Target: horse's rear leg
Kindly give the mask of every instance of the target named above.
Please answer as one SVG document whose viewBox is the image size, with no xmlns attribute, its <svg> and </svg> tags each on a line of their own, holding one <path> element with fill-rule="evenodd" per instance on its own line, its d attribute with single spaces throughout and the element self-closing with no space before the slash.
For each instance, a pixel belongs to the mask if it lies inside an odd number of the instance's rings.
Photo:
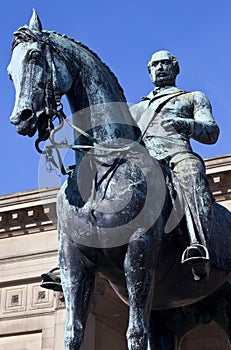
<svg viewBox="0 0 231 350">
<path fill-rule="evenodd" d="M 127 286 L 129 297 L 129 324 L 127 334 L 128 350 L 146 350 L 148 346 L 148 328 L 149 318 L 153 294 L 154 276 L 154 264 L 156 256 L 153 239 L 147 237 L 139 237 L 135 240 L 129 243 L 128 249 L 125 261 L 125 273 Z"/>
<path fill-rule="evenodd" d="M 59 260 L 60 272 L 66 307 L 66 316 L 64 340 L 66 350 L 79 350 L 84 336 L 85 326 L 89 308 L 90 297 L 93 289 L 94 281 L 94 274 L 85 257 L 74 243 L 65 238 L 61 237 L 59 244 Z"/>
</svg>

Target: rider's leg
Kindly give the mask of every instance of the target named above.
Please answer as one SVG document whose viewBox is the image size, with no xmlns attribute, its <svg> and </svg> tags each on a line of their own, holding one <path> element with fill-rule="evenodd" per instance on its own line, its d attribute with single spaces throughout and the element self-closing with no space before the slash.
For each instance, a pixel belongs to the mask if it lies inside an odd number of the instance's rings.
<svg viewBox="0 0 231 350">
<path fill-rule="evenodd" d="M 59 248 L 59 261 L 60 273 L 66 308 L 66 318 L 64 339 L 65 343 L 65 350 L 79 350 L 83 339 L 86 321 L 88 316 L 90 297 L 92 293 L 94 284 L 94 275 L 92 267 L 87 265 L 88 263 L 85 257 L 78 248 L 73 241 L 70 241 L 66 238 L 60 235 Z"/>
<path fill-rule="evenodd" d="M 148 345 L 148 325 L 153 293 L 155 264 L 159 244 L 153 238 L 154 234 L 151 229 L 144 235 L 133 237 L 134 239 L 129 242 L 128 248 L 125 260 L 125 274 L 129 298 L 129 324 L 127 332 L 128 350 L 146 350 Z"/>
<path fill-rule="evenodd" d="M 203 162 L 194 155 L 190 155 L 176 164 L 173 170 L 180 183 L 185 198 L 186 214 L 186 218 L 189 229 L 190 238 L 190 242 L 193 247 L 194 244 L 194 248 L 193 254 L 198 254 L 198 257 L 202 256 L 202 258 L 205 256 L 209 247 L 210 236 L 213 216 L 213 200 L 207 181 L 205 174 L 205 170 Z M 205 248 L 203 254 L 203 246 Z"/>
</svg>

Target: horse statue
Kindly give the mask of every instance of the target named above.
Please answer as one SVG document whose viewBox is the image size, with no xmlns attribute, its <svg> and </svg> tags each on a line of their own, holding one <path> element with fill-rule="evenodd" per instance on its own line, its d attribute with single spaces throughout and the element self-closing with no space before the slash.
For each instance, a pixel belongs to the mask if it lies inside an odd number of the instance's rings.
<svg viewBox="0 0 231 350">
<path fill-rule="evenodd" d="M 231 264 L 231 232 L 230 211 L 214 202 L 214 221 L 211 236 L 211 270 L 207 279 L 195 281 L 190 267 L 180 263 L 187 239 L 185 216 L 177 218 L 174 212 L 174 199 L 179 192 L 174 186 L 171 171 L 160 162 L 150 157 L 142 142 L 142 136 L 129 111 L 123 91 L 111 70 L 86 46 L 64 35 L 42 30 L 41 22 L 34 10 L 28 26 L 23 26 L 14 33 L 11 62 L 8 67 L 8 73 L 15 86 L 16 92 L 15 106 L 10 119 L 19 134 L 31 137 L 38 131 L 36 147 L 41 154 L 53 151 L 66 146 L 66 142 L 56 142 L 54 137 L 65 121 L 73 128 L 75 137 L 71 147 L 76 155 L 75 169 L 69 169 L 67 179 L 61 187 L 57 197 L 58 236 L 59 242 L 58 255 L 61 281 L 66 305 L 66 319 L 64 336 L 65 348 L 69 350 L 78 350 L 81 346 L 96 274 L 101 274 L 111 285 L 115 291 L 129 306 L 129 322 L 126 335 L 128 350 L 170 350 L 179 349 L 182 336 L 202 320 L 206 310 L 210 308 L 210 320 L 214 319 L 224 328 L 231 341 L 231 309 L 229 275 Z M 66 117 L 60 99 L 66 94 L 73 116 L 73 122 Z M 221 300 L 223 318 L 219 313 L 211 310 L 214 300 Z M 39 143 L 51 137 L 51 148 L 42 151 Z M 65 169 L 61 161 L 60 166 L 65 174 Z M 194 322 L 188 316 L 194 314 Z M 172 228 L 166 231 L 166 225 Z"/>
</svg>

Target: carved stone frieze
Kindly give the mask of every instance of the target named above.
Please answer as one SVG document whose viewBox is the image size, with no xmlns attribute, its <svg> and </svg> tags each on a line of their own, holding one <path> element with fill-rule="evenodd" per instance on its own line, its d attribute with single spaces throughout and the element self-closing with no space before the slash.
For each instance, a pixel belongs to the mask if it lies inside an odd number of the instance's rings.
<svg viewBox="0 0 231 350">
<path fill-rule="evenodd" d="M 2 315 L 11 313 L 12 314 L 25 312 L 26 311 L 27 289 L 27 285 L 20 285 L 22 286 L 9 287 L 2 289 L 2 294 L 1 307 L 0 316 L 2 313 Z"/>
<path fill-rule="evenodd" d="M 55 311 L 55 299 L 53 291 L 48 290 L 41 288 L 37 282 L 36 284 L 27 284 L 16 286 L 12 286 L 6 287 L 1 289 L 1 302 L 0 319 L 5 317 L 9 317 L 23 315 L 34 314 L 41 313 L 41 310 L 46 311 Z"/>
<path fill-rule="evenodd" d="M 54 293 L 51 291 L 40 287 L 40 285 L 36 284 L 35 285 L 31 285 L 28 287 L 29 291 L 28 304 L 28 309 L 32 311 L 32 312 L 36 310 L 54 309 L 55 304 L 54 303 Z"/>
</svg>

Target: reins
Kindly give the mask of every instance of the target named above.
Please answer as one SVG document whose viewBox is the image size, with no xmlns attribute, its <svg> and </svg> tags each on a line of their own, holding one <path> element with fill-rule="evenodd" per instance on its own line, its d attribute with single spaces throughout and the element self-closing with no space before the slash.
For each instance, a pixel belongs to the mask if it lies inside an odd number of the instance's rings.
<svg viewBox="0 0 231 350">
<path fill-rule="evenodd" d="M 40 145 L 39 147 L 40 142 L 45 141 L 41 138 L 38 138 L 35 143 L 36 150 L 40 153 L 45 155 L 47 161 L 60 170 L 63 175 L 68 175 L 75 166 L 71 166 L 67 168 L 64 167 L 59 149 L 71 149 L 75 151 L 80 152 L 86 153 L 90 156 L 95 158 L 100 157 L 107 157 L 113 154 L 118 153 L 127 152 L 133 148 L 136 144 L 141 142 L 142 137 L 140 136 L 137 140 L 130 143 L 126 146 L 122 147 L 109 147 L 105 145 L 98 143 L 100 142 L 83 130 L 72 123 L 70 119 L 66 115 L 63 110 L 63 106 L 60 102 L 59 109 L 53 109 L 53 117 L 50 117 L 48 121 L 48 130 L 50 135 L 49 139 L 52 145 L 46 146 L 45 150 L 41 150 Z M 55 141 L 55 134 L 62 129 L 64 125 L 64 121 L 73 129 L 93 143 L 93 145 L 74 145 L 68 144 L 66 139 L 59 143 Z M 53 157 L 53 149 L 57 150 L 56 151 L 59 163 L 59 167 Z M 58 117 L 59 124 L 55 127 L 52 128 L 52 120 Z"/>
<path fill-rule="evenodd" d="M 165 96 L 165 99 L 159 104 L 152 117 L 147 124 L 147 126 L 141 135 L 137 140 L 130 143 L 122 148 L 113 147 L 109 147 L 105 145 L 99 143 L 97 139 L 96 139 L 86 132 L 72 123 L 67 117 L 63 110 L 63 106 L 61 102 L 60 102 L 57 109 L 53 109 L 53 117 L 49 118 L 48 124 L 49 138 L 51 143 L 43 152 L 39 147 L 39 143 L 44 140 L 37 139 L 35 143 L 36 148 L 39 153 L 45 154 L 47 163 L 48 162 L 60 170 L 63 175 L 68 175 L 75 167 L 74 165 L 66 168 L 64 167 L 59 149 L 62 148 L 67 148 L 71 149 L 75 151 L 86 153 L 90 156 L 93 156 L 94 158 L 101 157 L 107 157 L 111 155 L 111 154 L 128 152 L 130 150 L 138 143 L 140 143 L 147 131 L 148 127 L 167 102 L 174 97 L 184 94 L 189 93 L 186 91 L 182 91 Z M 73 129 L 93 143 L 93 145 L 69 145 L 66 139 L 59 143 L 56 142 L 54 137 L 57 132 L 63 128 L 64 121 Z M 52 118 L 56 117 L 59 121 L 59 124 L 54 128 L 51 127 L 52 123 Z M 59 163 L 59 167 L 53 157 L 52 149 L 55 149 L 56 151 Z M 98 153 L 94 151 L 99 151 L 102 153 Z"/>
</svg>

